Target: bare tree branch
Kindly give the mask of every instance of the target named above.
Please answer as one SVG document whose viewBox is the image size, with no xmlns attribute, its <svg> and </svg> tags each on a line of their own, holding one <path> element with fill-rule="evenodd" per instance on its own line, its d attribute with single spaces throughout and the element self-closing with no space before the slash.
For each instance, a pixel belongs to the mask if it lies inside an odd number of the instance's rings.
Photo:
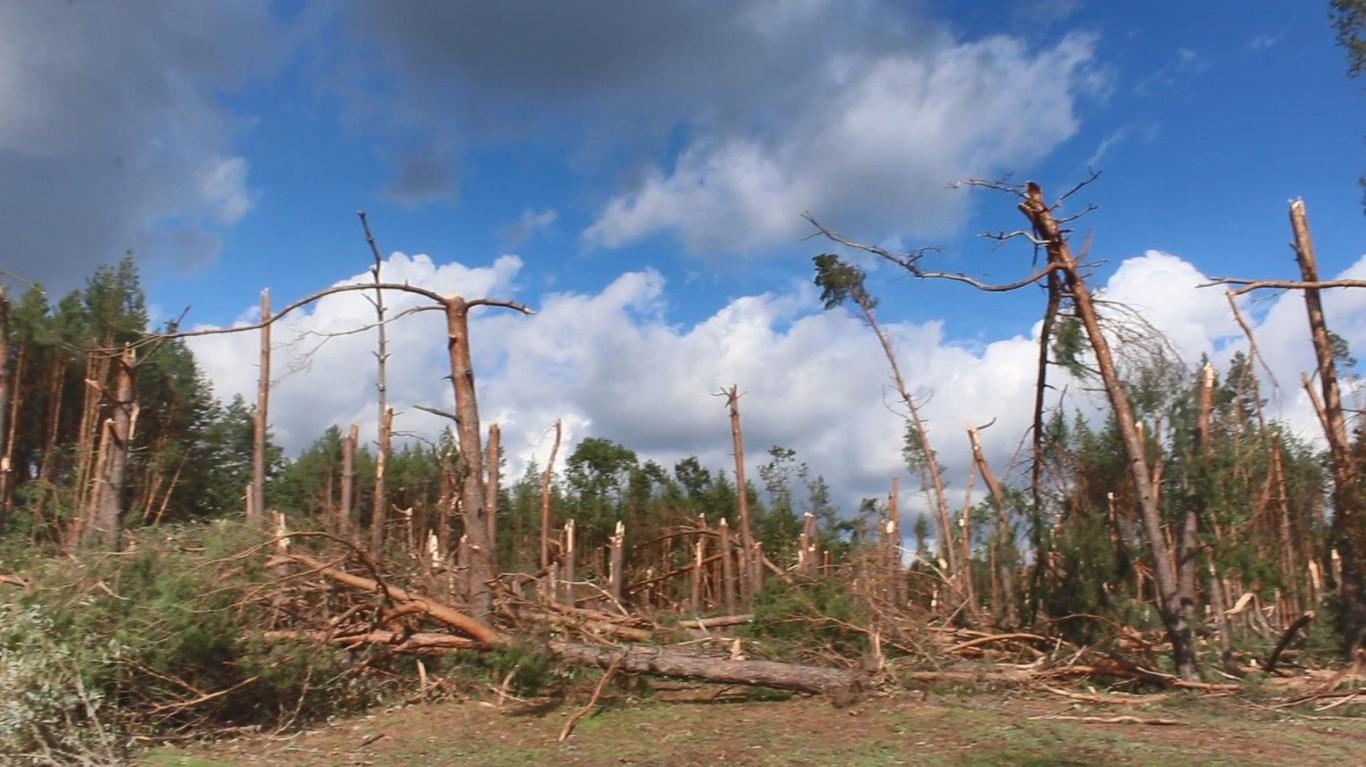
<svg viewBox="0 0 1366 767">
<path fill-rule="evenodd" d="M 928 279 L 939 279 L 960 282 L 986 292 L 1008 292 L 1030 285 L 1058 269 L 1058 265 L 1051 263 L 1044 268 L 1019 281 L 1003 284 L 985 283 L 963 273 L 933 272 L 920 269 L 919 262 L 924 255 L 938 249 L 928 248 L 911 251 L 903 255 L 898 255 L 881 247 L 852 240 L 824 226 L 808 212 L 802 216 L 818 230 L 817 234 L 844 246 L 870 253 L 905 269 L 917 278 Z"/>
</svg>

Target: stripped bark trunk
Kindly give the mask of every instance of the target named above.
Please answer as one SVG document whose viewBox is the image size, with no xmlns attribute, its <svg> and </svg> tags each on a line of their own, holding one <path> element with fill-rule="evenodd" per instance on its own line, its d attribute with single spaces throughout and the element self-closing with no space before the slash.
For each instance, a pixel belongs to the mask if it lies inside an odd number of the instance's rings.
<svg viewBox="0 0 1366 767">
<path fill-rule="evenodd" d="M 694 559 L 690 587 L 690 603 L 691 609 L 695 614 L 701 612 L 703 608 L 702 592 L 703 567 L 705 556 L 705 547 L 708 529 L 703 515 L 699 515 L 698 521 L 699 531 L 694 544 Z"/>
<path fill-rule="evenodd" d="M 448 346 L 456 410 L 460 454 L 466 465 L 461 494 L 461 509 L 470 546 L 476 553 L 471 562 L 471 598 L 477 618 L 491 615 L 493 609 L 491 583 L 496 572 L 495 554 L 487 537 L 484 477 L 482 462 L 481 433 L 468 330 L 468 315 L 469 303 L 459 296 L 447 296 L 444 301 L 448 335 Z"/>
<path fill-rule="evenodd" d="M 722 594 L 726 613 L 731 614 L 736 613 L 737 597 L 735 564 L 731 532 L 728 521 L 723 517 L 719 523 L 719 546 L 721 561 Z"/>
<path fill-rule="evenodd" d="M 975 427 L 969 426 L 967 432 L 976 466 L 986 485 L 996 516 L 996 540 L 994 548 L 995 579 L 999 595 L 999 602 L 994 606 L 997 620 L 1005 628 L 1014 627 L 1018 621 L 1016 606 L 1011 552 L 1013 551 L 1013 530 L 1008 517 L 1007 501 L 1002 487 L 989 466 L 981 446 L 979 432 Z"/>
<path fill-rule="evenodd" d="M 500 426 L 496 423 L 490 424 L 487 448 L 487 483 L 485 516 L 487 529 L 488 544 L 491 551 L 496 551 L 497 541 L 497 515 L 498 499 L 500 488 L 500 451 L 501 433 Z"/>
<path fill-rule="evenodd" d="M 575 523 L 572 518 L 566 521 L 563 532 L 562 563 L 564 597 L 562 602 L 570 607 L 575 607 L 576 554 L 575 549 Z"/>
<path fill-rule="evenodd" d="M 1138 497 L 1141 520 L 1153 564 L 1153 576 L 1158 595 L 1158 605 L 1172 648 L 1174 663 L 1178 674 L 1185 679 L 1197 679 L 1199 671 L 1189 616 L 1180 603 L 1175 565 L 1164 542 L 1161 513 L 1151 483 L 1151 476 L 1143 442 L 1136 427 L 1133 409 L 1116 368 L 1108 340 L 1104 334 L 1090 289 L 1072 254 L 1068 241 L 1038 185 L 1030 181 L 1025 198 L 1018 208 L 1030 221 L 1037 237 L 1045 242 L 1050 264 L 1056 266 L 1062 273 L 1064 286 L 1073 303 L 1095 357 L 1098 370 L 1115 418 L 1129 464 L 1128 468 Z"/>
<path fill-rule="evenodd" d="M 609 592 L 613 600 L 620 602 L 622 598 L 624 545 L 625 533 L 624 521 L 617 521 L 615 531 L 609 542 Z"/>
<path fill-rule="evenodd" d="M 378 440 L 375 464 L 375 474 L 370 526 L 370 549 L 377 557 L 382 555 L 387 535 L 388 509 L 386 484 L 387 480 L 386 473 L 388 460 L 391 450 L 391 437 L 394 412 L 392 408 L 386 408 L 381 415 L 378 427 Z"/>
<path fill-rule="evenodd" d="M 269 288 L 261 291 L 260 308 L 262 324 L 260 330 L 260 355 L 257 399 L 254 424 L 252 470 L 252 501 L 249 507 L 251 515 L 246 521 L 253 525 L 260 524 L 265 515 L 266 437 L 267 433 L 271 355 L 271 312 Z"/>
<path fill-rule="evenodd" d="M 762 566 L 760 560 L 755 559 L 755 545 L 749 507 L 748 488 L 745 471 L 743 439 L 738 401 L 740 397 L 738 386 L 733 385 L 725 393 L 729 410 L 737 483 L 737 506 L 740 519 L 740 542 L 742 550 L 742 589 L 746 599 L 751 599 L 762 590 Z"/>
<path fill-rule="evenodd" d="M 551 503 L 551 481 L 553 474 L 553 467 L 560 445 L 562 434 L 562 420 L 557 419 L 554 426 L 555 435 L 550 456 L 542 474 L 540 491 L 541 515 L 540 546 L 540 565 L 543 570 L 550 568 L 551 562 L 550 531 L 553 525 Z"/>
<path fill-rule="evenodd" d="M 383 549 L 388 507 L 387 487 L 384 477 L 384 467 L 389 455 L 392 426 L 392 414 L 387 402 L 387 334 L 386 311 L 383 295 L 381 273 L 383 263 L 379 247 L 370 229 L 365 211 L 357 211 L 374 263 L 370 269 L 375 285 L 375 296 L 370 300 L 376 312 L 377 348 L 375 355 L 377 366 L 376 390 L 377 398 L 377 427 L 378 445 L 377 468 L 372 509 L 378 524 L 372 518 L 371 539 L 371 548 L 378 555 Z"/>
<path fill-rule="evenodd" d="M 1357 465 L 1353 459 L 1337 376 L 1332 338 L 1326 325 L 1320 292 L 1317 288 L 1304 288 L 1304 296 L 1322 391 L 1323 417 L 1331 460 L 1334 513 L 1331 528 L 1333 543 L 1341 559 L 1341 571 L 1338 589 L 1340 608 L 1338 619 L 1347 659 L 1353 658 L 1366 638 L 1366 585 L 1363 581 L 1362 557 L 1366 554 L 1366 525 L 1362 521 L 1362 502 Z M 1289 205 L 1296 257 L 1304 281 L 1311 284 L 1318 281 L 1317 265 L 1303 200 L 1295 200 Z"/>
<path fill-rule="evenodd" d="M 348 538 L 352 535 L 355 479 L 355 454 L 359 437 L 359 425 L 353 423 L 343 440 L 340 497 L 337 524 L 338 535 Z"/>
<path fill-rule="evenodd" d="M 125 510 L 125 480 L 129 455 L 137 413 L 135 378 L 137 361 L 130 345 L 125 345 L 116 362 L 116 387 L 111 416 L 106 422 L 106 442 L 108 449 L 104 472 L 100 479 L 95 512 L 88 527 L 82 530 L 81 542 L 85 545 L 97 545 L 109 550 L 117 550 L 120 546 Z"/>
</svg>

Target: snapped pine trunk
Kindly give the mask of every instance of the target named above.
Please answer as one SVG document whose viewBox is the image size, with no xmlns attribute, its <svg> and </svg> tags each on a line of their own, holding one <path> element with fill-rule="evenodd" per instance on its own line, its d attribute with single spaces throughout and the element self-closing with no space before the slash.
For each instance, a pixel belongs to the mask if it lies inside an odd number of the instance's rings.
<svg viewBox="0 0 1366 767">
<path fill-rule="evenodd" d="M 1050 263 L 1061 271 L 1065 289 L 1072 301 L 1094 355 L 1107 397 L 1113 411 L 1128 462 L 1128 469 L 1138 497 L 1140 517 L 1153 567 L 1153 578 L 1158 597 L 1158 607 L 1171 644 L 1177 674 L 1186 679 L 1198 679 L 1199 671 L 1191 627 L 1190 614 L 1181 604 L 1175 563 L 1164 538 L 1161 513 L 1153 486 L 1144 445 L 1137 428 L 1133 410 L 1114 362 L 1108 339 L 1104 335 L 1090 289 L 1071 251 L 1070 246 L 1038 184 L 1029 182 L 1025 198 L 1018 207 L 1030 221 L 1036 236 L 1044 242 Z"/>
<path fill-rule="evenodd" d="M 115 397 L 110 418 L 106 421 L 105 446 L 106 452 L 103 471 L 98 481 L 90 524 L 81 530 L 81 543 L 88 545 L 96 545 L 109 550 L 117 550 L 120 546 L 125 510 L 125 482 L 130 448 L 137 412 L 135 378 L 137 361 L 131 346 L 126 345 L 116 360 L 116 380 Z"/>
<path fill-rule="evenodd" d="M 1305 288 L 1303 292 L 1315 351 L 1322 396 L 1322 416 L 1330 452 L 1333 487 L 1332 499 L 1334 510 L 1331 528 L 1333 543 L 1340 557 L 1340 574 L 1338 592 L 1340 602 L 1339 627 L 1343 636 L 1346 657 L 1353 658 L 1366 639 L 1366 585 L 1363 581 L 1362 557 L 1366 554 L 1366 525 L 1362 521 L 1362 502 L 1358 469 L 1352 455 L 1337 376 L 1332 338 L 1325 321 L 1320 292 L 1317 288 Z M 1296 200 L 1289 205 L 1296 257 L 1304 282 L 1318 282 L 1317 264 L 1303 200 Z"/>
<path fill-rule="evenodd" d="M 248 505 L 248 523 L 255 525 L 263 522 L 265 511 L 265 491 L 266 453 L 271 357 L 271 310 L 269 288 L 261 291 L 260 306 L 261 319 L 257 402 L 254 421 L 251 501 Z"/>
</svg>

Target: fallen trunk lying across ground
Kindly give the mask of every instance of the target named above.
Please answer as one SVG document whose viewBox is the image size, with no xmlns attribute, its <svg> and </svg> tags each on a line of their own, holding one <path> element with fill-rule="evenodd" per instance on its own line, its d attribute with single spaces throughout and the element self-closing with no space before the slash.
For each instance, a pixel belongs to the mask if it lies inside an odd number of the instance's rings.
<svg viewBox="0 0 1366 767">
<path fill-rule="evenodd" d="M 643 645 L 595 645 L 551 640 L 546 649 L 552 658 L 567 664 L 608 668 L 615 666 L 629 673 L 641 673 L 727 684 L 756 685 L 819 694 L 852 692 L 859 688 L 859 678 L 851 671 L 761 660 L 740 660 Z M 468 635 L 469 639 L 439 634 L 374 630 L 356 634 L 341 632 L 273 632 L 277 638 L 308 638 L 342 644 L 390 644 L 400 651 L 428 652 L 461 649 L 495 648 L 509 645 L 513 639 L 486 624 L 432 598 L 351 573 L 308 555 L 291 554 L 275 557 L 271 562 L 296 564 L 341 586 L 382 596 L 393 603 L 389 615 L 421 614 Z M 642 637 L 649 633 L 635 628 Z"/>
<path fill-rule="evenodd" d="M 821 694 L 856 690 L 860 683 L 855 674 L 844 670 L 759 660 L 738 660 L 697 655 L 681 651 L 649 646 L 632 646 L 612 647 L 553 641 L 548 644 L 552 657 L 573 665 L 590 665 L 605 669 L 615 665 L 623 671 L 731 684 L 755 685 Z"/>
</svg>

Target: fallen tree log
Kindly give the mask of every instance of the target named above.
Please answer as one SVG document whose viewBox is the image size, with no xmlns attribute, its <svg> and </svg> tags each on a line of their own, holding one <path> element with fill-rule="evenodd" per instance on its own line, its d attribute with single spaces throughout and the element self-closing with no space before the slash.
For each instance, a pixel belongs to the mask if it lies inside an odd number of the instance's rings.
<svg viewBox="0 0 1366 767">
<path fill-rule="evenodd" d="M 591 666 L 606 669 L 614 665 L 627 672 L 731 684 L 753 685 L 820 694 L 852 690 L 860 687 L 860 679 L 851 671 L 761 660 L 739 660 L 697 655 L 659 647 L 608 647 L 553 641 L 548 645 L 551 656 L 569 664 Z"/>
<path fill-rule="evenodd" d="M 401 588 L 380 583 L 375 580 L 352 574 L 309 556 L 301 554 L 290 554 L 271 558 L 269 565 L 288 562 L 302 565 L 314 572 L 347 587 L 388 597 L 396 602 L 421 606 L 423 614 L 464 633 L 479 642 L 491 646 L 505 644 L 509 640 L 490 626 L 447 605 L 419 594 L 411 593 Z"/>
</svg>

